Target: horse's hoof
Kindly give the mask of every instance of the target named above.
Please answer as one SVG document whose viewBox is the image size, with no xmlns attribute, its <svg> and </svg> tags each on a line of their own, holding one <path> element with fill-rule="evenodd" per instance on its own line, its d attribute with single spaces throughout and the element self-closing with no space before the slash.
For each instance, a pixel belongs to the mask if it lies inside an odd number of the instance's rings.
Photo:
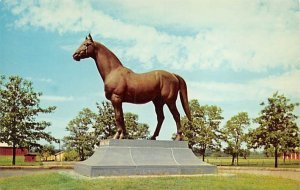
<svg viewBox="0 0 300 190">
<path fill-rule="evenodd" d="M 119 133 L 118 132 L 114 135 L 113 139 L 119 139 Z"/>
<path fill-rule="evenodd" d="M 183 139 L 181 135 L 177 135 L 175 139 L 175 141 L 182 141 Z"/>
</svg>

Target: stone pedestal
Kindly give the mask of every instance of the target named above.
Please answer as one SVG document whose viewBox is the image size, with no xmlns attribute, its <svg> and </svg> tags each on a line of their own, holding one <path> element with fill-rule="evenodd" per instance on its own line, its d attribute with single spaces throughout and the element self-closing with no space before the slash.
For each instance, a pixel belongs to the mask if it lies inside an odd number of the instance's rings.
<svg viewBox="0 0 300 190">
<path fill-rule="evenodd" d="M 217 167 L 206 163 L 197 158 L 189 148 L 187 142 L 183 141 L 167 141 L 135 140 L 119 140 L 111 139 L 107 140 L 101 141 L 100 146 L 90 158 L 75 165 L 74 169 L 78 173 L 89 177 L 104 176 L 136 175 L 161 175 L 168 174 L 166 175 L 177 174 L 206 174 L 217 173 Z"/>
</svg>

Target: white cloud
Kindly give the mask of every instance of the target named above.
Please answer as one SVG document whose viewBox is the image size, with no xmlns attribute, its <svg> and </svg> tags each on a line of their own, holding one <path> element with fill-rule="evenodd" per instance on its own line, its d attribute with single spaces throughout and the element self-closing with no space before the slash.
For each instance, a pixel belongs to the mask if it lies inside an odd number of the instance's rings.
<svg viewBox="0 0 300 190">
<path fill-rule="evenodd" d="M 55 102 L 65 102 L 74 101 L 74 97 L 72 96 L 58 96 L 46 95 L 42 95 L 40 98 L 41 100 Z"/>
<path fill-rule="evenodd" d="M 276 91 L 278 91 L 282 93 L 287 94 L 291 97 L 299 100 L 300 98 L 300 90 L 299 86 L 300 82 L 300 70 L 293 70 L 295 71 L 291 71 L 278 76 L 271 76 L 267 78 L 254 81 L 253 82 L 254 86 L 255 86 L 269 90 Z"/>
<path fill-rule="evenodd" d="M 233 102 L 240 101 L 259 100 L 263 101 L 277 91 L 281 94 L 283 94 L 288 97 L 295 101 L 300 101 L 300 91 L 299 87 L 300 81 L 300 70 L 296 70 L 294 71 L 288 72 L 278 76 L 270 76 L 266 78 L 258 79 L 246 82 L 247 83 L 233 83 L 211 82 L 203 82 L 187 81 L 189 91 L 188 89 L 190 99 L 198 99 L 202 102 Z"/>
<path fill-rule="evenodd" d="M 17 18 L 14 24 L 18 27 L 30 26 L 41 27 L 47 30 L 61 33 L 72 32 L 91 32 L 103 38 L 108 38 L 119 41 L 118 46 L 112 47 L 120 56 L 130 60 L 137 60 L 148 67 L 157 62 L 168 68 L 193 70 L 198 69 L 216 69 L 226 67 L 235 70 L 248 70 L 256 72 L 265 71 L 271 68 L 282 68 L 287 70 L 299 68 L 300 57 L 299 14 L 298 4 L 293 1 L 266 1 L 260 2 L 252 1 L 191 1 L 173 1 L 167 0 L 161 1 L 155 0 L 150 2 L 132 0 L 116 1 L 75 1 L 66 0 L 62 1 L 22 1 L 18 3 L 13 3 L 6 1 L 8 7 Z"/>
<path fill-rule="evenodd" d="M 108 13 L 112 13 L 116 14 L 118 12 L 121 18 L 129 22 L 133 22 L 139 24 L 149 23 L 151 25 L 156 26 L 169 25 L 173 27 L 187 27 L 192 30 L 217 28 L 222 29 L 236 29 L 247 28 L 248 30 L 267 29 L 276 29 L 280 28 L 285 29 L 288 27 L 295 27 L 293 22 L 299 22 L 296 20 L 290 20 L 284 17 L 289 17 L 297 15 L 296 11 L 299 10 L 299 3 L 293 0 L 287 1 L 274 0 L 268 1 L 238 0 L 228 0 L 224 1 L 216 0 L 204 0 L 200 1 L 194 0 L 188 0 L 184 1 L 180 0 L 154 0 L 150 1 L 130 0 L 111 0 L 97 5 L 103 7 L 103 3 L 106 5 L 105 9 L 109 9 Z"/>
</svg>

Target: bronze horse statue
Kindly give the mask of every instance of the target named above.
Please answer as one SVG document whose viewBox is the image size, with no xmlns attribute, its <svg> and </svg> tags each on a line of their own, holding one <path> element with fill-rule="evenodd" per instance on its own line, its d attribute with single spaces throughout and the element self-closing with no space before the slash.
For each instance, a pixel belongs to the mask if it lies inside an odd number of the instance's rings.
<svg viewBox="0 0 300 190">
<path fill-rule="evenodd" d="M 166 71 L 160 70 L 153 71 L 141 74 L 134 73 L 133 71 L 123 66 L 122 64 L 115 54 L 102 44 L 93 40 L 90 33 L 73 55 L 74 60 L 79 61 L 82 59 L 90 57 L 94 59 L 99 72 L 104 82 L 105 94 L 106 98 L 111 101 L 114 109 L 117 129 L 117 131 L 113 138 L 116 139 L 121 139 L 126 137 L 126 131 L 123 114 L 122 103 L 125 102 L 139 104 L 146 103 L 152 101 L 154 105 L 157 116 L 157 124 L 156 129 L 151 139 L 154 141 L 159 134 L 161 126 L 164 120 L 163 106 L 166 104 L 171 112 L 176 123 L 177 127 L 177 131 L 176 140 L 182 140 L 182 129 L 180 121 L 180 115 L 177 109 L 176 104 L 178 93 L 180 93 L 180 97 L 183 108 L 189 120 L 191 120 L 191 116 L 190 111 L 187 94 L 187 87 L 184 79 L 176 74 L 173 74 Z"/>
</svg>

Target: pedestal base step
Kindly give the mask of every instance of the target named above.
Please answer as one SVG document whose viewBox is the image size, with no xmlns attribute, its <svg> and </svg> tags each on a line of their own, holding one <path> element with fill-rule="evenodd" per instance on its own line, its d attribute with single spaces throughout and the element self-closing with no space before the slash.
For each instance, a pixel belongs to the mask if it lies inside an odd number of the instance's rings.
<svg viewBox="0 0 300 190">
<path fill-rule="evenodd" d="M 100 146 L 90 158 L 75 165 L 75 172 L 89 177 L 104 176 L 138 175 L 154 175 L 197 174 L 208 174 L 217 173 L 217 167 L 206 163 L 197 158 L 189 148 L 187 142 L 183 141 L 166 141 L 134 140 L 119 140 L 111 139 L 109 140 L 105 140 L 100 143 Z"/>
</svg>

